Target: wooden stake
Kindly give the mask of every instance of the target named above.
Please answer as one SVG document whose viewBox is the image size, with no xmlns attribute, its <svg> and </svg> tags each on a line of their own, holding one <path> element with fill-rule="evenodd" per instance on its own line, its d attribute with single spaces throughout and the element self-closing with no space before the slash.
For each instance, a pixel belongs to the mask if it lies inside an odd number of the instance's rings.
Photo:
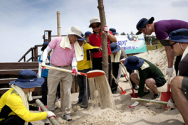
<svg viewBox="0 0 188 125">
<path fill-rule="evenodd" d="M 107 37 L 106 33 L 102 33 L 101 35 L 102 47 L 102 61 L 103 59 L 102 63 L 102 67 L 103 71 L 107 74 L 106 75 L 107 80 L 109 76 L 107 75 L 109 74 L 108 71 L 108 54 L 107 41 Z M 100 16 L 101 24 L 101 31 L 105 25 L 106 27 L 106 21 L 104 9 L 103 0 L 98 0 L 98 7 Z"/>
<path fill-rule="evenodd" d="M 138 98 L 131 98 L 132 101 L 136 101 L 148 103 L 158 104 L 163 105 L 167 105 L 167 102 L 162 101 L 150 100 Z"/>
<path fill-rule="evenodd" d="M 60 17 L 60 11 L 57 11 L 57 31 L 58 35 L 57 33 L 58 37 L 61 37 L 61 30 Z"/>
</svg>

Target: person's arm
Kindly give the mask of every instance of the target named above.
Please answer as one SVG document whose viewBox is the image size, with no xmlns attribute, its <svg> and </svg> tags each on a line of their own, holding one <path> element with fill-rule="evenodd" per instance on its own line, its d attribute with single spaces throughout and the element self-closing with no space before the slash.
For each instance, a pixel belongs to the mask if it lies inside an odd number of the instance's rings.
<svg viewBox="0 0 188 125">
<path fill-rule="evenodd" d="M 45 60 L 47 59 L 48 53 L 51 49 L 48 45 L 47 48 L 44 50 L 43 55 L 42 64 L 45 64 Z"/>
<path fill-rule="evenodd" d="M 72 64 L 72 73 L 76 75 L 77 75 L 77 62 L 76 57 L 73 57 Z"/>
<path fill-rule="evenodd" d="M 139 74 L 140 78 L 139 83 L 138 96 L 138 97 L 142 97 L 143 95 L 145 83 L 145 81 L 147 78 L 148 74 L 147 69 L 143 69 L 145 70 L 139 70 Z"/>
<path fill-rule="evenodd" d="M 109 35 L 107 35 L 111 42 L 117 42 L 117 40 L 115 36 L 109 33 Z"/>
</svg>

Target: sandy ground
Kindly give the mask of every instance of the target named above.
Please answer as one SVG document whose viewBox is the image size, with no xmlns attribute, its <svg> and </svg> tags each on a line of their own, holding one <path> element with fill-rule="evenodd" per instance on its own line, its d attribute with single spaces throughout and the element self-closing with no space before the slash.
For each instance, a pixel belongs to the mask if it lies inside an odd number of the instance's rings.
<svg viewBox="0 0 188 125">
<path fill-rule="evenodd" d="M 152 104 L 146 103 L 140 103 L 137 107 L 133 108 L 129 108 L 129 104 L 130 105 L 134 103 L 131 99 L 130 95 L 132 92 L 131 88 L 128 82 L 125 82 L 125 78 L 123 76 L 120 80 L 120 86 L 127 92 L 124 96 L 120 94 L 121 90 L 119 88 L 117 94 L 113 94 L 113 98 L 115 102 L 116 110 L 113 110 L 109 108 L 105 109 L 100 109 L 100 107 L 96 108 L 93 108 L 91 103 L 89 100 L 89 107 L 86 109 L 80 108 L 80 106 L 79 105 L 75 105 L 78 99 L 78 93 L 73 93 L 72 96 L 72 111 L 71 115 L 73 119 L 70 123 L 62 119 L 61 113 L 60 109 L 56 109 L 55 114 L 56 112 L 57 118 L 57 119 L 61 125 L 115 125 L 167 125 L 181 125 L 183 124 L 183 120 L 181 115 L 180 114 L 177 109 L 173 110 L 170 110 L 166 109 L 161 105 Z M 151 51 L 144 53 L 139 54 L 136 56 L 144 58 L 150 61 L 156 65 L 165 73 L 165 70 L 167 66 L 167 61 L 165 52 L 163 47 L 163 49 L 160 49 Z M 151 93 L 143 97 L 143 98 L 147 99 L 151 99 L 153 95 L 152 91 Z M 44 124 L 44 119 L 43 121 L 31 122 L 35 125 L 40 125 Z M 163 85 L 165 86 L 159 88 L 159 91 L 164 92 L 166 91 L 166 85 Z"/>
</svg>

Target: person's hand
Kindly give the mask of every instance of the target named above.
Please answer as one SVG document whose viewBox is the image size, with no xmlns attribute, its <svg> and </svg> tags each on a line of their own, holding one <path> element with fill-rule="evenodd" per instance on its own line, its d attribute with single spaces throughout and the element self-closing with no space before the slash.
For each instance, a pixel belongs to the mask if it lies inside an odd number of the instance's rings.
<svg viewBox="0 0 188 125">
<path fill-rule="evenodd" d="M 47 117 L 49 118 L 53 117 L 56 118 L 56 116 L 53 112 L 49 111 L 45 111 L 47 112 Z"/>
<path fill-rule="evenodd" d="M 46 69 L 45 65 L 44 67 L 45 63 L 46 62 L 42 62 L 41 67 L 42 69 Z"/>
<path fill-rule="evenodd" d="M 117 85 L 119 83 L 119 79 L 116 79 L 115 82 Z"/>
<path fill-rule="evenodd" d="M 169 68 L 167 67 L 166 71 L 166 75 L 172 76 L 173 72 L 173 67 Z"/>
<path fill-rule="evenodd" d="M 76 67 L 72 69 L 72 73 L 73 75 L 77 75 L 77 68 Z"/>
<path fill-rule="evenodd" d="M 167 107 L 173 108 L 177 107 L 176 106 L 173 100 L 170 98 L 167 104 Z"/>
<path fill-rule="evenodd" d="M 104 26 L 103 29 L 103 31 L 107 33 L 108 36 L 109 34 L 109 30 L 108 26 Z"/>
<path fill-rule="evenodd" d="M 102 47 L 99 47 L 99 52 L 102 51 Z"/>
</svg>

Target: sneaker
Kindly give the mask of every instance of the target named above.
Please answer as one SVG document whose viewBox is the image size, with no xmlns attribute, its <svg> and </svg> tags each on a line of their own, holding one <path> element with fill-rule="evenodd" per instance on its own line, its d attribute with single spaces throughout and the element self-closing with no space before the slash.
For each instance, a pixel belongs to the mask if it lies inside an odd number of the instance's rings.
<svg viewBox="0 0 188 125">
<path fill-rule="evenodd" d="M 72 119 L 70 115 L 71 114 L 66 114 L 68 115 L 64 115 L 64 119 L 68 121 L 72 121 Z"/>
<path fill-rule="evenodd" d="M 88 106 L 87 104 L 83 104 L 79 107 L 84 108 L 86 109 Z"/>
<path fill-rule="evenodd" d="M 77 105 L 82 103 L 81 99 L 80 101 L 79 99 L 77 103 L 76 102 Z"/>
<path fill-rule="evenodd" d="M 134 85 L 133 87 L 136 91 L 137 89 L 138 91 L 139 87 L 138 85 Z"/>
<path fill-rule="evenodd" d="M 155 100 L 160 98 L 160 93 L 156 94 L 155 93 L 152 99 Z"/>
<path fill-rule="evenodd" d="M 144 96 L 150 93 L 150 90 L 146 90 L 148 91 L 144 91 L 143 96 Z"/>
</svg>

